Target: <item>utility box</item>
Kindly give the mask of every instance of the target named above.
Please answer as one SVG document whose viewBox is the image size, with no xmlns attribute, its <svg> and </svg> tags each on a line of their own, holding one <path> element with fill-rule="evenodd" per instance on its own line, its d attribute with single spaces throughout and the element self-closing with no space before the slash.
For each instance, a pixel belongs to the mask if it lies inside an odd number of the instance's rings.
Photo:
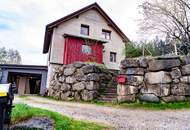
<svg viewBox="0 0 190 130">
<path fill-rule="evenodd" d="M 127 78 L 126 75 L 118 75 L 117 78 L 117 83 L 120 84 L 125 84 L 127 82 Z"/>
</svg>

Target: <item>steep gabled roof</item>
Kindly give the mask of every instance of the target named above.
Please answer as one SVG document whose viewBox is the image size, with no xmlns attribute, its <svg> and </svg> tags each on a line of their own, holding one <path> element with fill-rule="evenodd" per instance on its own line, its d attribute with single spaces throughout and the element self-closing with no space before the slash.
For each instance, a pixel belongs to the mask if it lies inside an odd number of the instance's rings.
<svg viewBox="0 0 190 130">
<path fill-rule="evenodd" d="M 66 16 L 51 23 L 46 26 L 44 42 L 43 51 L 43 53 L 47 53 L 49 48 L 52 36 L 53 31 L 53 27 L 54 28 L 63 23 L 64 22 L 65 22 L 75 17 L 77 17 L 81 14 L 88 11 L 89 10 L 94 9 L 98 11 L 108 23 L 109 27 L 110 26 L 122 37 L 123 41 L 127 42 L 130 40 L 127 37 L 113 21 L 104 11 L 97 3 L 94 3 L 81 9 Z"/>
</svg>

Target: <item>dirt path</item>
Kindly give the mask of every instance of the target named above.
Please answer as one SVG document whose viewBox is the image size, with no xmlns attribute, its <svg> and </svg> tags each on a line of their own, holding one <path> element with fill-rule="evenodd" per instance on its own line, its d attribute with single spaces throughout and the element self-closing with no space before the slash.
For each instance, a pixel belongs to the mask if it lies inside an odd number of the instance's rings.
<svg viewBox="0 0 190 130">
<path fill-rule="evenodd" d="M 32 97 L 22 98 L 20 98 L 16 97 L 14 101 L 16 103 L 20 102 L 23 103 L 27 104 L 34 107 L 37 107 L 54 111 L 61 113 L 61 114 L 66 115 L 72 117 L 76 119 L 91 121 L 101 123 L 107 124 L 113 126 L 118 130 L 190 130 L 190 110 L 179 110 L 173 111 L 169 110 L 165 111 L 159 111 L 141 110 L 123 109 L 107 107 L 102 106 L 98 106 L 91 104 L 87 104 L 75 103 L 65 102 L 55 101 L 43 98 L 30 96 Z"/>
</svg>

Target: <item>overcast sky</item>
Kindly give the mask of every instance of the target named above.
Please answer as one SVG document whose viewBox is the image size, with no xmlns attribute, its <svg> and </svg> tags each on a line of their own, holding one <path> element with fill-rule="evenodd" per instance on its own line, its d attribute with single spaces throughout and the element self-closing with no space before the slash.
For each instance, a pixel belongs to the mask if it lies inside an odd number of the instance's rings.
<svg viewBox="0 0 190 130">
<path fill-rule="evenodd" d="M 95 2 L 97 2 L 103 9 L 113 20 L 130 39 L 136 41 L 140 39 L 137 33 L 138 30 L 137 21 L 140 17 L 138 7 L 142 0 L 0 0 L 0 47 L 4 47 L 8 48 L 17 49 L 21 54 L 23 64 L 45 65 L 46 63 L 47 56 L 42 53 L 43 42 L 44 38 L 45 26 L 50 23 L 66 15 Z"/>
</svg>

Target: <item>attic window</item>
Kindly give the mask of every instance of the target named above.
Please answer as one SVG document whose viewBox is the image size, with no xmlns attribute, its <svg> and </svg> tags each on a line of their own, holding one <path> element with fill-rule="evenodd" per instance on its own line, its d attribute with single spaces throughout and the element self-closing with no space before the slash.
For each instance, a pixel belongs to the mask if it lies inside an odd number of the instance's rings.
<svg viewBox="0 0 190 130">
<path fill-rule="evenodd" d="M 89 27 L 90 26 L 86 25 L 81 24 L 80 34 L 85 35 L 89 35 Z"/>
<path fill-rule="evenodd" d="M 102 38 L 109 40 L 111 39 L 111 31 L 108 30 L 104 30 L 103 28 L 102 33 Z"/>
</svg>

